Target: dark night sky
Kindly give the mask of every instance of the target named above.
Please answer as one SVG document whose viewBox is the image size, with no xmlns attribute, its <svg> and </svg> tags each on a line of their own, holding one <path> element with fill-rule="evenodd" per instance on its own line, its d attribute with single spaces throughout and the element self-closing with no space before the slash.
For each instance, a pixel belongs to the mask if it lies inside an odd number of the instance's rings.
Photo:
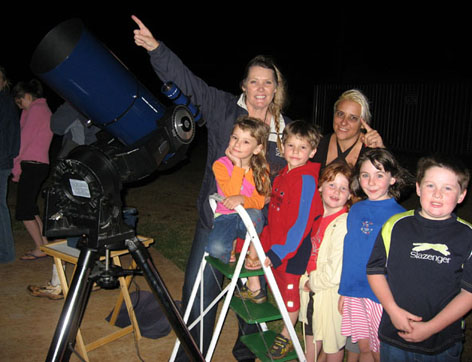
<svg viewBox="0 0 472 362">
<path fill-rule="evenodd" d="M 166 42 L 194 72 L 213 86 L 237 93 L 244 66 L 255 54 L 268 54 L 274 56 L 288 81 L 289 95 L 295 108 L 293 117 L 303 116 L 310 111 L 313 85 L 317 82 L 330 81 L 367 81 L 463 79 L 470 76 L 468 51 L 470 31 L 461 19 L 464 9 L 444 10 L 413 13 L 411 9 L 369 9 L 368 13 L 359 8 L 354 11 L 345 8 L 309 10 L 299 6 L 293 9 L 270 5 L 271 11 L 241 4 L 234 10 L 229 5 L 217 6 L 210 10 L 195 6 L 174 3 L 161 10 L 156 5 L 133 7 L 119 6 L 115 9 L 98 11 L 93 7 L 48 10 L 43 6 L 27 11 L 11 11 L 9 15 L 4 14 L 0 27 L 2 50 L 0 60 L 14 82 L 33 78 L 29 64 L 34 49 L 47 32 L 63 21 L 73 17 L 80 17 L 91 32 L 121 59 L 143 84 L 154 90 L 160 84 L 151 69 L 145 51 L 135 46 L 132 35 L 135 26 L 130 17 L 134 13 L 148 26 L 156 37 Z"/>
</svg>

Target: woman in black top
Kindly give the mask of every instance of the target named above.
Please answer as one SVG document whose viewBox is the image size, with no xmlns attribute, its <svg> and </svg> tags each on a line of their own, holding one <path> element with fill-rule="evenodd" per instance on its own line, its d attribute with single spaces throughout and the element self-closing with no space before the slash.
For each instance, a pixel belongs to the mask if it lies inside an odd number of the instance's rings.
<svg viewBox="0 0 472 362">
<path fill-rule="evenodd" d="M 336 160 L 342 160 L 347 162 L 350 166 L 354 166 L 360 154 L 364 152 L 366 148 L 384 148 L 383 140 L 378 132 L 370 127 L 371 115 L 367 98 L 363 93 L 355 89 L 351 89 L 343 93 L 334 104 L 333 133 L 323 137 L 319 145 L 316 153 L 312 161 L 320 163 L 322 168 Z"/>
</svg>

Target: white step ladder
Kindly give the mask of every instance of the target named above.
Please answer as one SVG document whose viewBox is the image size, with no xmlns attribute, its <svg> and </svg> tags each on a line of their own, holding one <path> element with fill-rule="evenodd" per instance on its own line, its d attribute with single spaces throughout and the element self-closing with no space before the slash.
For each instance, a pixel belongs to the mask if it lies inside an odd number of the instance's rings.
<svg viewBox="0 0 472 362">
<path fill-rule="evenodd" d="M 211 361 L 226 316 L 241 272 L 250 243 L 254 244 L 256 251 L 276 303 L 289 334 L 299 361 L 306 362 L 305 355 L 299 341 L 295 330 L 292 324 L 273 274 L 271 268 L 264 266 L 265 254 L 252 221 L 246 211 L 242 206 L 238 205 L 235 209 L 245 224 L 247 231 L 246 237 L 232 277 L 230 282 L 210 304 L 206 309 L 203 309 L 203 275 L 209 254 L 205 252 L 202 259 L 198 275 L 197 275 L 183 319 L 187 325 L 191 309 L 195 300 L 199 285 L 202 292 L 200 296 L 200 316 L 188 326 L 189 331 L 198 324 L 211 308 L 215 307 L 220 300 L 225 296 L 225 299 L 217 321 L 207 353 L 205 357 L 205 361 Z M 217 194 L 210 195 L 210 203 L 214 212 L 217 201 L 221 201 L 221 196 Z M 181 341 L 177 339 L 171 356 L 169 361 L 174 361 Z M 200 323 L 200 336 L 199 347 L 202 351 L 203 341 L 203 323 Z M 262 325 L 262 330 L 266 330 L 266 326 Z"/>
</svg>

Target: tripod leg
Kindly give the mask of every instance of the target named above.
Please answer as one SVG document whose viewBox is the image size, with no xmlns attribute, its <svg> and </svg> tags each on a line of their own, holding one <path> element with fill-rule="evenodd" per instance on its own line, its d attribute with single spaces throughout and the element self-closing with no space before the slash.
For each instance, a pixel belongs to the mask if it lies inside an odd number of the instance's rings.
<svg viewBox="0 0 472 362">
<path fill-rule="evenodd" d="M 93 284 L 89 277 L 96 261 L 99 257 L 98 253 L 95 249 L 83 248 L 80 253 L 75 271 L 67 297 L 50 346 L 46 361 L 68 361 L 72 351 L 69 346 L 75 344 L 75 340 L 91 291 Z"/>
<path fill-rule="evenodd" d="M 152 261 L 150 254 L 139 239 L 135 238 L 126 240 L 126 244 L 133 258 L 143 273 L 146 279 L 169 322 L 180 341 L 188 357 L 193 361 L 205 361 L 199 349 L 189 332 L 178 310 L 165 285 Z"/>
</svg>

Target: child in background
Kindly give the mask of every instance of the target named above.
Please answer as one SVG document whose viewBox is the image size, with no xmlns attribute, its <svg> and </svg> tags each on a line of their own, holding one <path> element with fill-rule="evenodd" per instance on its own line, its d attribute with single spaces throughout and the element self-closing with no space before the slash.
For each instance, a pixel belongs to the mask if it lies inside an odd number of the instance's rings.
<svg viewBox="0 0 472 362">
<path fill-rule="evenodd" d="M 41 246 L 48 244 L 48 240 L 43 234 L 43 223 L 37 203 L 37 199 L 41 191 L 42 184 L 46 181 L 49 173 L 49 149 L 53 136 L 50 127 L 51 112 L 46 100 L 42 84 L 36 78 L 29 81 L 17 83 L 13 89 L 13 96 L 18 106 L 21 110 L 20 125 L 21 130 L 20 151 L 14 160 L 12 172 L 12 181 L 18 183 L 16 210 L 16 219 L 22 221 L 34 243 L 34 248 L 21 257 L 20 260 L 35 260 L 48 256 L 41 250 Z"/>
<path fill-rule="evenodd" d="M 318 190 L 318 176 L 320 167 L 318 163 L 307 162 L 314 155 L 321 136 L 318 130 L 313 126 L 303 121 L 294 121 L 286 126 L 283 133 L 283 152 L 287 165 L 274 180 L 268 213 L 268 222 L 261 235 L 260 239 L 267 256 L 264 262 L 266 266 L 274 266 L 273 273 L 293 325 L 297 322 L 300 299 L 298 288 L 300 276 L 305 272 L 311 249 L 310 233 L 314 224 L 314 220 L 319 220 L 323 212 L 321 200 Z M 277 335 L 269 353 L 271 358 L 276 359 L 284 358 L 286 354 L 294 348 L 288 333 L 288 328 L 284 327 L 281 333 Z M 240 290 L 240 297 L 258 303 L 260 299 L 266 299 L 265 291 L 261 289 L 259 277 L 248 277 L 248 283 Z"/>
<path fill-rule="evenodd" d="M 353 171 L 345 162 L 335 161 L 324 168 L 319 181 L 320 186 L 319 191 L 323 202 L 324 212 L 319 228 L 312 237 L 313 250 L 307 268 L 307 273 L 300 278 L 300 295 L 301 303 L 299 320 L 304 323 L 306 356 L 308 362 L 317 360 L 322 347 L 327 356 L 327 361 L 342 361 L 344 357 L 344 346 L 347 338 L 341 335 L 341 315 L 338 310 L 338 303 L 339 297 L 338 290 L 342 267 L 342 257 L 344 237 L 347 231 L 346 227 L 347 213 L 351 203 L 350 183 Z"/>
<path fill-rule="evenodd" d="M 234 246 L 234 242 L 237 237 L 245 238 L 246 228 L 238 213 L 233 210 L 238 205 L 244 206 L 255 226 L 256 232 L 261 233 L 264 223 L 264 218 L 261 210 L 265 203 L 265 197 L 270 194 L 270 181 L 269 166 L 265 156 L 267 142 L 269 131 L 269 127 L 260 120 L 246 116 L 238 120 L 234 125 L 228 146 L 225 152 L 226 156 L 220 158 L 212 164 L 217 184 L 218 193 L 225 197 L 222 202 L 218 202 L 215 212 L 214 226 L 209 236 L 206 251 L 212 256 L 228 264 Z"/>
<path fill-rule="evenodd" d="M 382 359 L 400 361 L 460 361 L 464 332 L 462 328 L 462 320 L 472 307 L 472 225 L 460 219 L 453 213 L 456 206 L 464 200 L 470 176 L 469 171 L 462 164 L 450 159 L 435 157 L 421 158 L 418 164 L 416 190 L 420 200 L 420 209 L 408 211 L 389 219 L 378 236 L 367 266 L 368 280 L 374 292 L 382 304 L 386 313 L 383 314 L 379 330 Z"/>
<path fill-rule="evenodd" d="M 399 197 L 401 191 L 410 181 L 410 174 L 400 166 L 392 154 L 385 149 L 372 149 L 363 154 L 357 162 L 351 188 L 356 195 L 365 198 L 353 205 L 349 212 L 347 220 L 347 233 L 344 240 L 343 263 L 339 292 L 341 296 L 339 302 L 339 309 L 342 314 L 342 324 L 341 331 L 344 336 L 351 336 L 353 343 L 358 342 L 360 353 L 360 360 L 379 360 L 379 342 L 377 334 L 382 312 L 382 306 L 371 289 L 367 280 L 365 268 L 378 233 L 385 221 L 393 215 L 405 211 L 403 207 L 396 202 L 395 198 Z"/>
</svg>

